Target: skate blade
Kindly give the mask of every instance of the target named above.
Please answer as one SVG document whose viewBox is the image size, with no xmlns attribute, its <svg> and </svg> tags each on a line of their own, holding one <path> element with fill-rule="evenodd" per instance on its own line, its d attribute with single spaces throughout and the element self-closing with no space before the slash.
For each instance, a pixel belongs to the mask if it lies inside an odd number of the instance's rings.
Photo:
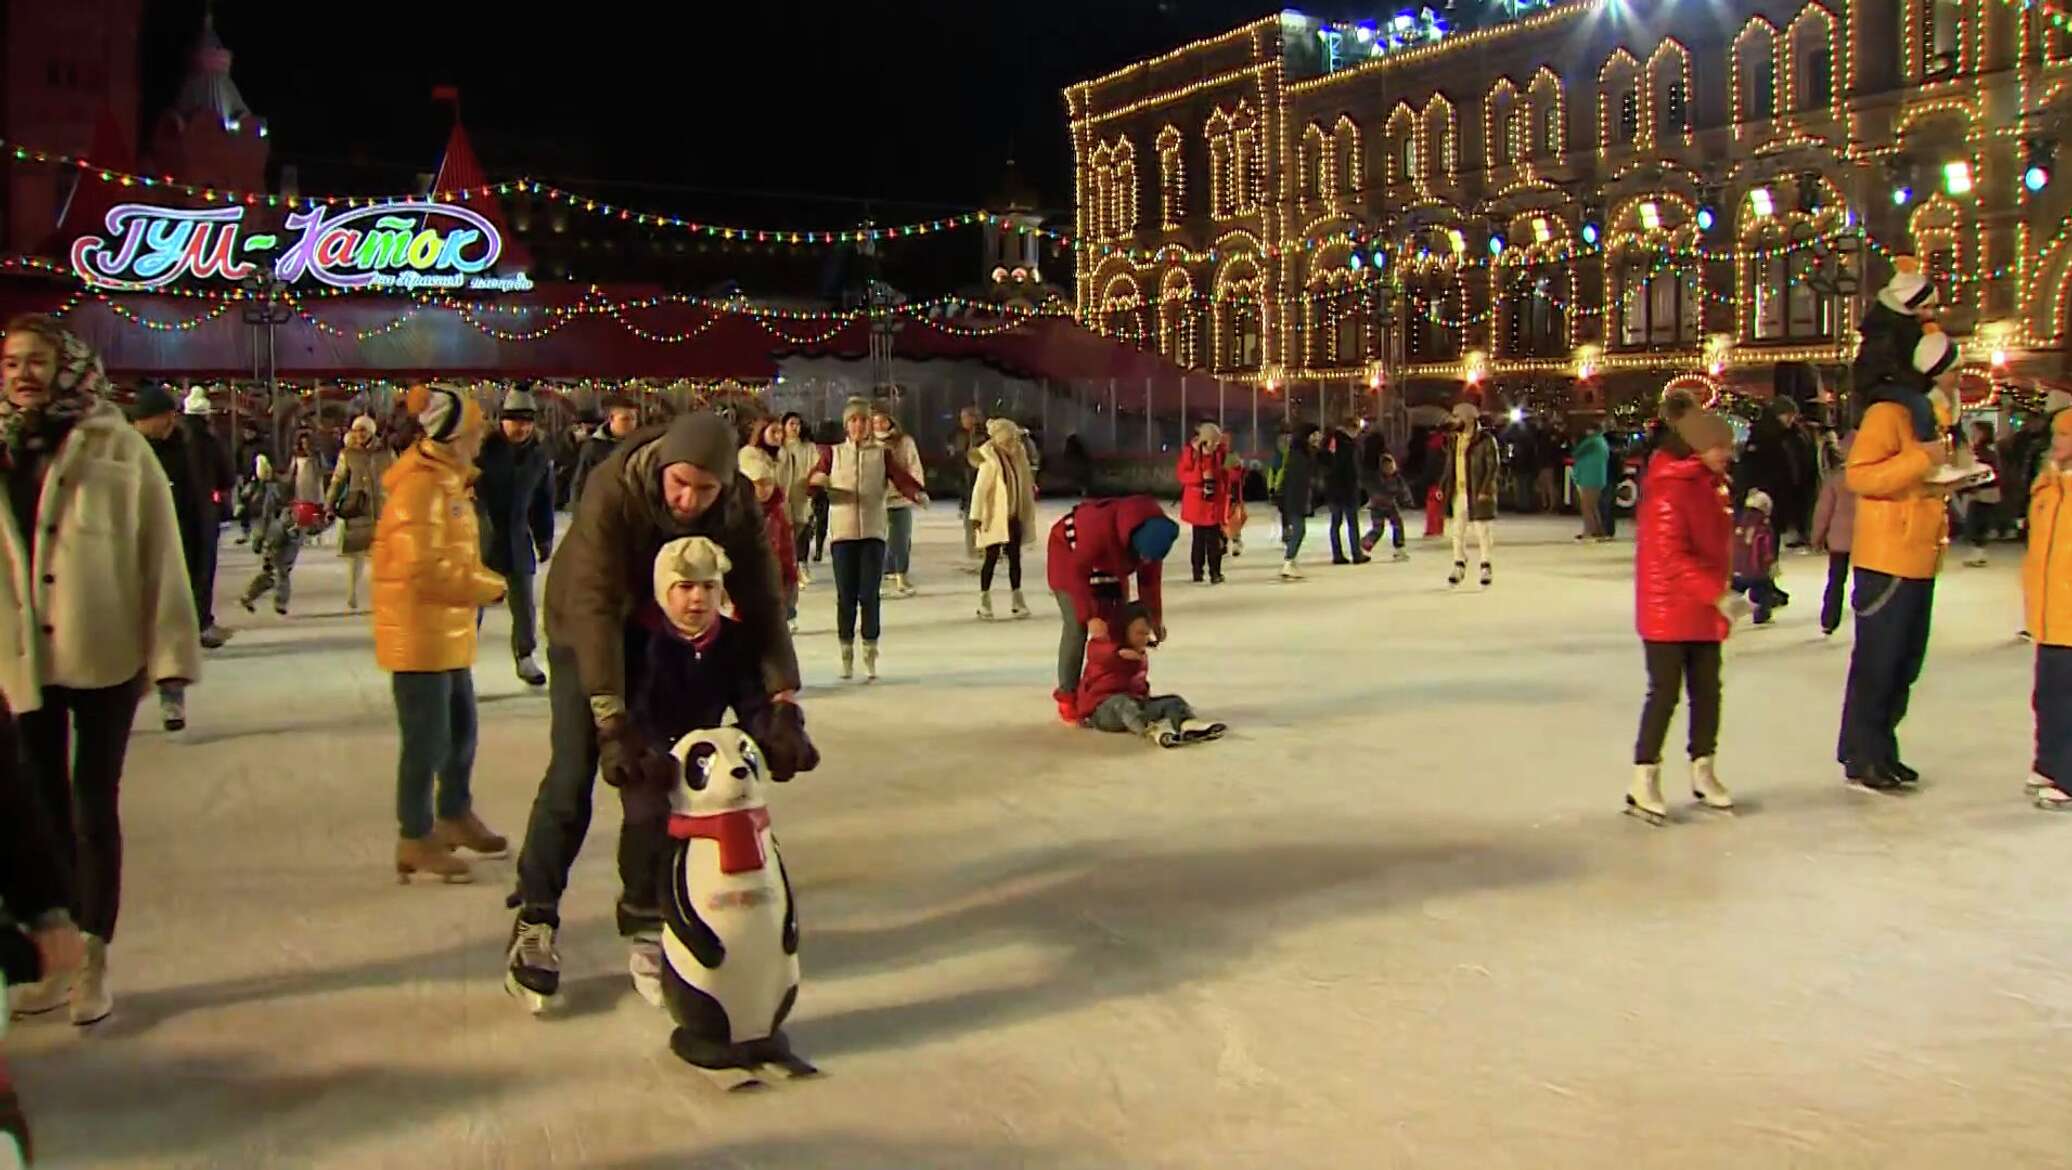
<svg viewBox="0 0 2072 1170">
<path fill-rule="evenodd" d="M 1855 780 L 1847 780 L 1844 787 L 1855 792 L 1877 796 L 1894 797 L 1904 795 L 1906 790 L 1903 786 L 1877 787 Z"/>
<path fill-rule="evenodd" d="M 1623 811 L 1626 815 L 1643 821 L 1653 827 L 1663 827 L 1667 822 L 1667 817 L 1665 813 L 1659 813 L 1642 808 L 1629 800 Z"/>
<path fill-rule="evenodd" d="M 757 1068 L 733 1068 L 717 1069 L 698 1067 L 697 1071 L 723 1092 L 730 1093 L 750 1093 L 762 1091 L 771 1087 L 769 1083 L 762 1079 Z"/>
<path fill-rule="evenodd" d="M 505 983 L 505 989 L 510 996 L 523 1002 L 533 1016 L 544 1016 L 553 1014 L 558 1002 L 558 996 L 547 996 L 525 987 L 516 980 L 515 976 L 507 973 Z"/>
<path fill-rule="evenodd" d="M 818 1078 L 823 1075 L 822 1070 L 803 1058 L 794 1055 L 774 1061 L 762 1067 L 766 1069 L 775 1069 L 783 1073 L 787 1080 L 802 1080 Z"/>
<path fill-rule="evenodd" d="M 1714 813 L 1732 815 L 1736 810 L 1736 806 L 1730 802 L 1725 804 L 1713 803 L 1697 792 L 1693 792 L 1694 807 Z"/>
</svg>

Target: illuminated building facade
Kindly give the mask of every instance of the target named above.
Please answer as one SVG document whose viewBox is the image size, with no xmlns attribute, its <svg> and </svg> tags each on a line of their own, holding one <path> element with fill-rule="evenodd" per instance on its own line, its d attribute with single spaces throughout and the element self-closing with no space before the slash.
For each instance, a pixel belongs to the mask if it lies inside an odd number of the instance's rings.
<svg viewBox="0 0 2072 1170">
<path fill-rule="evenodd" d="M 1254 376 L 1271 385 L 1391 382 L 1413 400 L 1444 398 L 1478 383 L 1517 399 L 1554 383 L 1583 410 L 1656 391 L 1674 375 L 1754 386 L 1782 359 L 1844 365 L 1861 308 L 1899 254 L 1919 254 L 1939 284 L 1952 332 L 1970 339 L 1967 356 L 2029 374 L 2061 374 L 2072 295 L 2072 175 L 2052 181 L 2053 152 L 2072 107 L 2072 17 L 2056 3 L 2013 0 L 1729 0 L 1723 3 L 1460 2 L 1445 11 L 1415 10 L 1363 24 L 1334 24 L 1286 11 L 1065 90 L 1078 178 L 1076 308 L 1085 324 L 1195 367 Z"/>
</svg>

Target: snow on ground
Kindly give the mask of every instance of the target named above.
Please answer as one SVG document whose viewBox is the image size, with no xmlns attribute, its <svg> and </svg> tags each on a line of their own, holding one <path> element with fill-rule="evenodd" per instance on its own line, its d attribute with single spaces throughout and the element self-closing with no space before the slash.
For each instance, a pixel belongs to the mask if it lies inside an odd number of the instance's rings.
<svg viewBox="0 0 2072 1170">
<path fill-rule="evenodd" d="M 129 885 L 114 965 L 118 1014 L 88 1035 L 61 1023 L 25 1023 L 7 1041 L 51 1167 L 693 1168 L 1644 1167 L 2062 1167 L 2071 1133 L 2061 1089 L 2072 1060 L 2072 932 L 2056 888 L 2072 825 L 2027 806 L 2030 650 L 2021 645 L 2015 548 L 1990 569 L 1946 572 L 1928 669 L 1904 738 L 1927 784 L 1901 799 L 1847 792 L 1831 759 L 1848 640 L 1816 636 L 1820 559 L 1788 558 L 1781 624 L 1730 643 L 1722 769 L 1743 810 L 1729 821 L 1682 806 L 1663 830 L 1618 815 L 1643 680 L 1631 619 L 1630 546 L 1577 547 L 1565 522 L 1503 520 L 1493 590 L 1446 590 L 1444 546 L 1413 541 L 1411 563 L 1313 569 L 1310 583 L 1284 586 L 1264 522 L 1222 590 L 1175 584 L 1153 680 L 1235 726 L 1227 742 L 1171 752 L 1056 724 L 1048 697 L 1057 627 L 1036 551 L 1030 565 L 1035 621 L 978 625 L 946 505 L 922 523 L 917 600 L 887 603 L 882 683 L 833 684 L 832 586 L 806 592 L 808 712 L 826 764 L 777 794 L 773 811 L 802 910 L 806 975 L 793 1040 L 830 1075 L 756 1096 L 723 1096 L 667 1053 L 667 1021 L 631 994 L 611 919 L 616 808 L 607 791 L 564 909 L 568 1017 L 536 1022 L 500 989 L 512 862 L 486 863 L 474 887 L 400 887 L 391 879 L 393 716 L 365 617 L 343 613 L 343 576 L 329 546 L 304 551 L 293 618 L 251 617 L 193 697 L 189 733 L 168 739 L 146 704 L 125 787 Z M 492 614 L 478 672 L 485 732 L 474 787 L 485 819 L 516 839 L 546 757 L 546 706 L 511 676 L 502 614 Z M 226 553 L 219 591 L 232 598 L 252 566 L 243 549 Z"/>
</svg>

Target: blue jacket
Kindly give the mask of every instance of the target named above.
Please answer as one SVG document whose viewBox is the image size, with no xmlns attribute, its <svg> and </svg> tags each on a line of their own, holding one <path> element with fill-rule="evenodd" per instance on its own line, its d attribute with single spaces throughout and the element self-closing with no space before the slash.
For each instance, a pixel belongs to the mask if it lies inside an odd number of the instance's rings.
<svg viewBox="0 0 2072 1170">
<path fill-rule="evenodd" d="M 1601 433 L 1593 433 L 1576 442 L 1572 450 L 1574 483 L 1578 489 L 1601 490 L 1608 484 L 1610 446 Z"/>
<path fill-rule="evenodd" d="M 544 445 L 537 437 L 521 446 L 509 442 L 499 430 L 487 438 L 476 464 L 481 475 L 474 486 L 481 515 L 482 558 L 486 567 L 500 575 L 533 574 L 540 560 L 550 556 L 554 538 L 554 513 L 552 465 Z"/>
</svg>

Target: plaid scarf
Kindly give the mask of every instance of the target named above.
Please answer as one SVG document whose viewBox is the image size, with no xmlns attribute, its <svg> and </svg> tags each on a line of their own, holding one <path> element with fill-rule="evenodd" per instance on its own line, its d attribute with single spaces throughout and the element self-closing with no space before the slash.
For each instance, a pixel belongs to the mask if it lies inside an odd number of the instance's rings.
<svg viewBox="0 0 2072 1170">
<path fill-rule="evenodd" d="M 100 403 L 108 388 L 101 361 L 89 346 L 74 333 L 65 332 L 48 398 L 38 406 L 22 409 L 0 394 L 0 450 L 11 461 L 54 452 L 74 426 Z"/>
</svg>

